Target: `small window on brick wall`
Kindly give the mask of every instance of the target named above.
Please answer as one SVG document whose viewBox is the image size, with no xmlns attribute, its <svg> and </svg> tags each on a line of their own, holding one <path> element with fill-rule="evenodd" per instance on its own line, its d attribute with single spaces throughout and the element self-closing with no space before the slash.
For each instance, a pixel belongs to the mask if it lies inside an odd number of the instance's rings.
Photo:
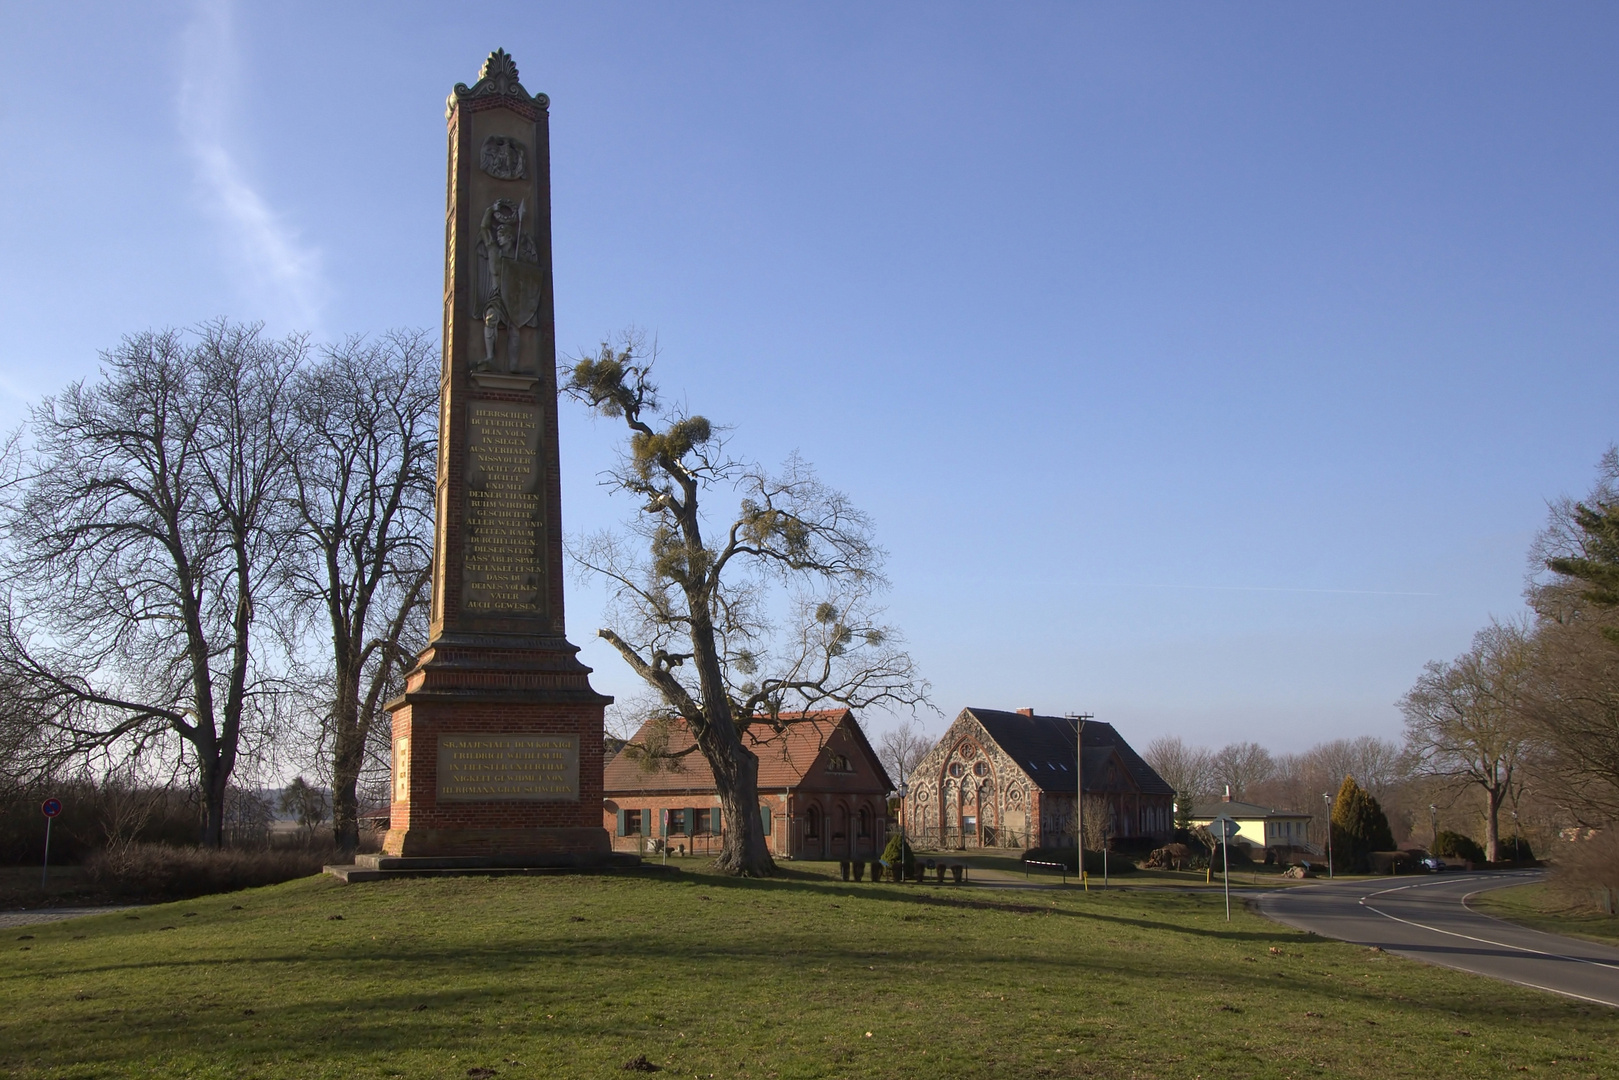
<svg viewBox="0 0 1619 1080">
<path fill-rule="evenodd" d="M 699 808 L 694 811 L 694 821 L 692 831 L 692 835 L 707 834 L 713 832 L 712 825 L 712 810 L 705 808 Z"/>
<path fill-rule="evenodd" d="M 621 809 L 619 813 L 620 828 L 619 835 L 628 836 L 637 836 L 643 833 L 643 819 L 641 810 Z"/>
<path fill-rule="evenodd" d="M 827 771 L 837 773 L 853 773 L 854 769 L 850 760 L 845 754 L 832 754 L 828 756 Z"/>
</svg>

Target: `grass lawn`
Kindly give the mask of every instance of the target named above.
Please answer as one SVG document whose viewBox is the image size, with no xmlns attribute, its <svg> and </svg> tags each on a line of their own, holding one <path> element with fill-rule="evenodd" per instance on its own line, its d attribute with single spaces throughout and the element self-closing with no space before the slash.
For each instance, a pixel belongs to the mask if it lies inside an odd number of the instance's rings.
<svg viewBox="0 0 1619 1080">
<path fill-rule="evenodd" d="M 1573 904 L 1548 883 L 1538 883 L 1489 891 L 1468 901 L 1478 911 L 1537 929 L 1610 944 L 1619 944 L 1619 918 L 1598 913 L 1592 907 Z"/>
<path fill-rule="evenodd" d="M 1228 925 L 1215 890 L 1067 891 L 841 883 L 816 868 L 776 880 L 744 882 L 689 872 L 678 877 L 407 880 L 348 886 L 323 878 L 8 933 L 0 954 L 0 1074 L 12 1077 L 624 1077 L 623 1064 L 641 1053 L 672 1077 L 1470 1077 L 1619 1075 L 1619 1013 L 1304 935 L 1239 910 Z"/>
</svg>

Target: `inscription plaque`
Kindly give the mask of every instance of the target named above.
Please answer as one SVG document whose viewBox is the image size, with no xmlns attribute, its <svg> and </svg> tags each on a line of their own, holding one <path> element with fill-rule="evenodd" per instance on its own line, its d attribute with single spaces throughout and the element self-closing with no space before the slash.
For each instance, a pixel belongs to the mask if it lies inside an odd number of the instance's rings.
<svg viewBox="0 0 1619 1080">
<path fill-rule="evenodd" d="M 540 444 L 541 424 L 539 405 L 508 402 L 474 401 L 468 407 L 468 473 L 466 485 L 466 537 L 464 557 L 464 605 L 468 613 L 506 617 L 543 615 L 545 608 L 546 552 Z"/>
<path fill-rule="evenodd" d="M 438 741 L 438 802 L 549 801 L 577 801 L 579 797 L 579 736 L 571 734 L 546 735 L 443 735 Z"/>
<path fill-rule="evenodd" d="M 410 761 L 409 748 L 410 740 L 409 736 L 399 736 L 394 741 L 394 757 L 393 768 L 394 786 L 393 801 L 406 801 L 409 797 L 409 767 Z"/>
</svg>

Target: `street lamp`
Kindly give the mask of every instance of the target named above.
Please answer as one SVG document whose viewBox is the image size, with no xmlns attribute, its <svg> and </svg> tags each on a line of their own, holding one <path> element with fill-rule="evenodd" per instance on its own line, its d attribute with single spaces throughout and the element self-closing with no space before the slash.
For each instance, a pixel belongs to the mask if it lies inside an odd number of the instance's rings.
<svg viewBox="0 0 1619 1080">
<path fill-rule="evenodd" d="M 1433 846 L 1437 847 L 1437 808 L 1436 804 L 1430 804 L 1429 808 L 1431 824 L 1432 842 Z"/>
<path fill-rule="evenodd" d="M 1327 806 L 1326 825 L 1327 851 L 1329 861 L 1329 880 L 1334 877 L 1332 842 L 1331 797 L 1330 793 L 1323 793 L 1323 798 Z"/>
<path fill-rule="evenodd" d="M 1520 861 L 1521 848 L 1520 843 L 1520 836 L 1517 810 L 1513 809 L 1511 813 L 1514 831 L 1514 863 Z"/>
</svg>

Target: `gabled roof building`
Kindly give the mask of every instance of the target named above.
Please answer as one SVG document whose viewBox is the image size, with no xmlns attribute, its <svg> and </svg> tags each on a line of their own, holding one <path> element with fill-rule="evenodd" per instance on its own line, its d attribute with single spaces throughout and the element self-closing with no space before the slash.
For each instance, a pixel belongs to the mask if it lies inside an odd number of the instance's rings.
<svg viewBox="0 0 1619 1080">
<path fill-rule="evenodd" d="M 808 859 L 871 859 L 879 856 L 886 841 L 886 795 L 894 786 L 850 709 L 783 714 L 775 724 L 761 718 L 748 727 L 742 742 L 757 756 L 761 823 L 769 849 L 777 857 Z M 667 734 L 670 755 L 688 751 L 675 766 L 648 771 L 633 753 L 618 753 L 604 769 L 604 821 L 616 850 L 646 852 L 683 848 L 690 853 L 717 853 L 728 825 L 722 812 L 712 772 L 685 723 L 677 720 Z M 630 742 L 644 743 L 648 730 L 644 726 Z"/>
<path fill-rule="evenodd" d="M 1189 823 L 1194 826 L 1208 826 L 1218 817 L 1230 818 L 1238 824 L 1238 831 L 1231 841 L 1261 851 L 1276 848 L 1287 850 L 1298 849 L 1319 854 L 1318 846 L 1308 841 L 1308 830 L 1312 814 L 1280 810 L 1233 799 L 1227 786 L 1223 801 L 1195 804 L 1189 816 Z"/>
<path fill-rule="evenodd" d="M 973 707 L 962 711 L 942 738 L 910 774 L 904 805 L 905 828 L 919 846 L 941 849 L 980 847 L 1024 848 L 1075 845 L 1075 808 L 1079 763 L 1075 718 L 1034 715 L 1032 708 L 1010 712 Z M 1106 833 L 1116 843 L 1136 845 L 1167 842 L 1173 831 L 1174 792 L 1110 724 L 1087 719 L 1083 725 L 1083 786 L 1086 814 L 1105 812 Z M 1092 826 L 1104 823 L 1093 817 Z"/>
</svg>

